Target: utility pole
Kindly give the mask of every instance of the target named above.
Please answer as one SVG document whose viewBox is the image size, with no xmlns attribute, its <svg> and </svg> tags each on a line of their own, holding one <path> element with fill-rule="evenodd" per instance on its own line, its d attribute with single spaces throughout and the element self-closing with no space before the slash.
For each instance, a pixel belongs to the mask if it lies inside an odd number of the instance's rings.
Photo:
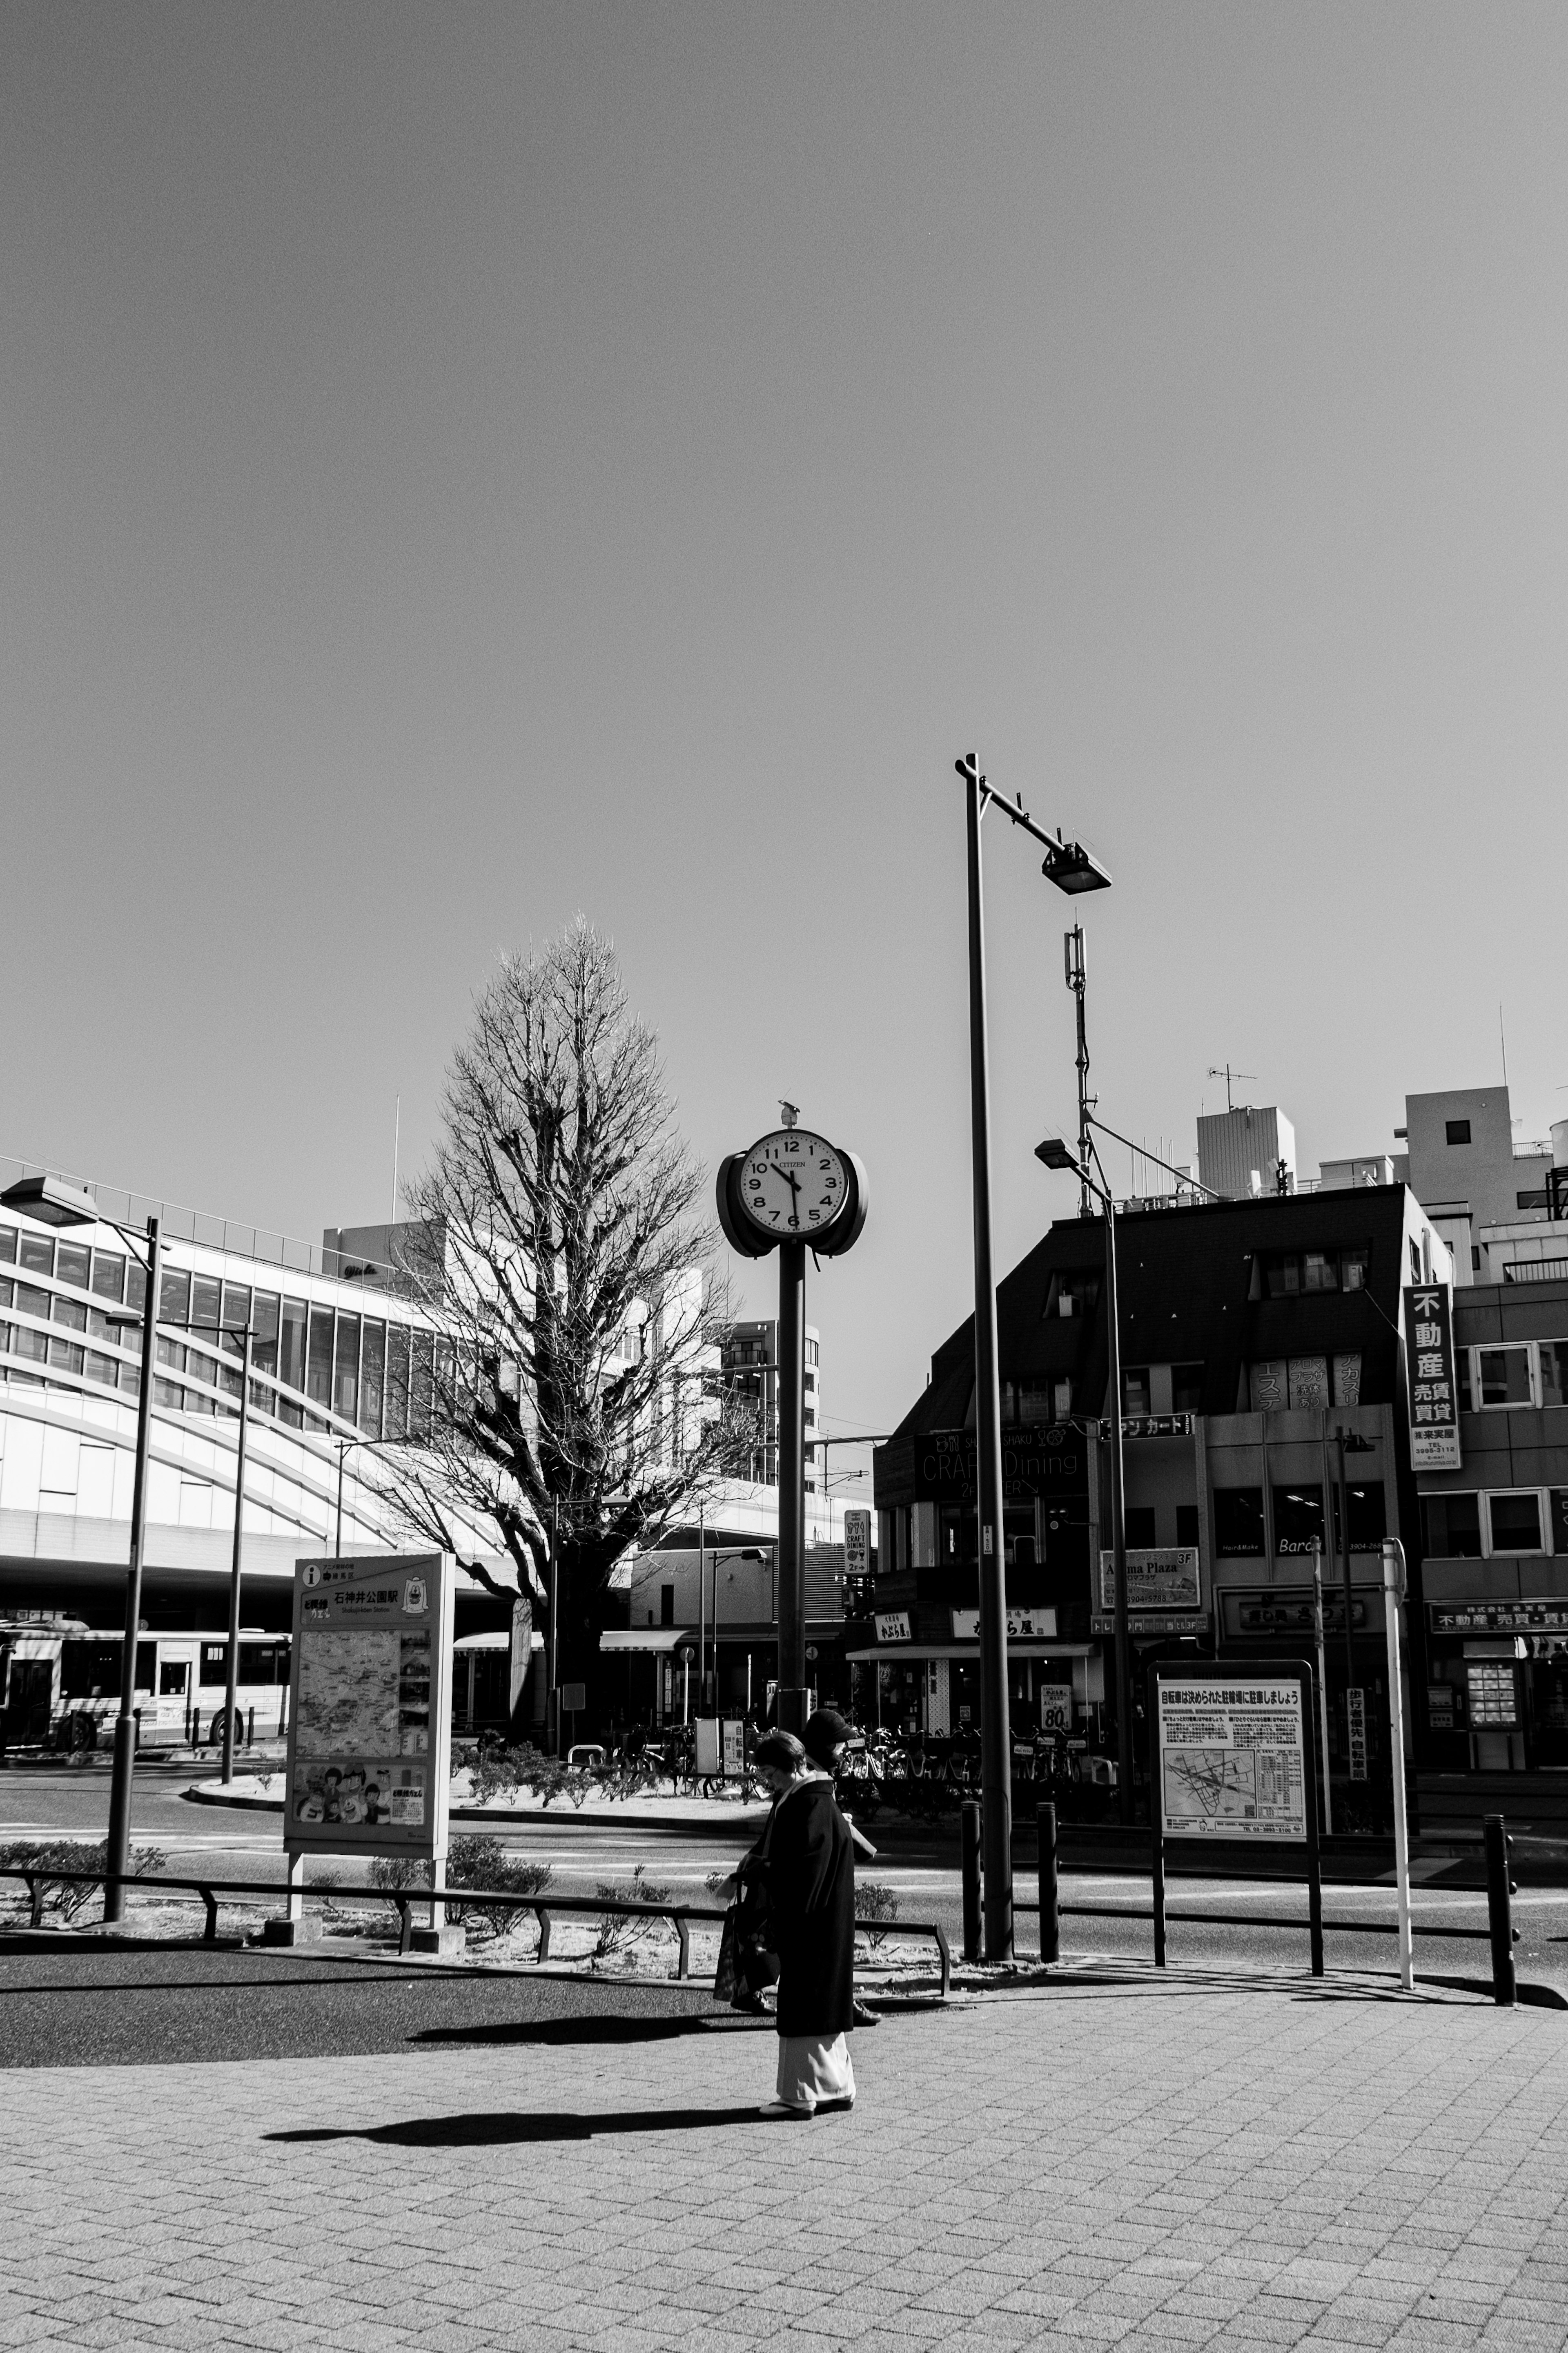
<svg viewBox="0 0 1568 2353">
<path fill-rule="evenodd" d="M 237 1696 L 239 1633 L 241 1614 L 242 1535 L 253 1330 L 248 1319 L 243 1335 L 242 1375 L 237 1451 L 234 1527 L 226 1676 L 226 1698 L 221 1779 L 226 1784 L 232 1782 Z"/>
<path fill-rule="evenodd" d="M 966 809 L 974 1284 L 976 1480 L 978 1504 L 984 1957 L 994 1963 L 1012 1958 L 1014 1946 L 1011 1831 L 1011 1754 L 1006 1640 L 1005 1542 L 996 1310 L 992 1253 L 988 1080 L 981 823 L 986 795 L 975 754 L 958 764 L 966 786 Z"/>
<path fill-rule="evenodd" d="M 1079 1114 L 1078 1155 L 1080 1192 L 1079 1217 L 1090 1217 L 1093 1206 L 1089 1173 L 1092 1145 L 1090 1132 L 1090 1100 L 1086 1090 L 1089 1065 L 1086 1031 L 1086 971 L 1084 936 L 1081 925 L 1077 923 L 1064 935 L 1066 983 L 1076 997 L 1077 1071 Z"/>
<path fill-rule="evenodd" d="M 798 1736 L 805 1729 L 807 1714 L 805 1643 L 804 1401 L 805 1244 L 786 1240 L 779 1244 L 779 1297 L 775 1407 L 777 1416 L 779 1525 L 777 1724 Z"/>
</svg>

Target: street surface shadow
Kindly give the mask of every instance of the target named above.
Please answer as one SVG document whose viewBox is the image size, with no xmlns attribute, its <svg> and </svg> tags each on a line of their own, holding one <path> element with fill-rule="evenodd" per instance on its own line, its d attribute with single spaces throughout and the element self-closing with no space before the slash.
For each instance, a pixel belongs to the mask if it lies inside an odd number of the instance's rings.
<svg viewBox="0 0 1568 2353">
<path fill-rule="evenodd" d="M 773 2024 L 772 2021 L 714 2019 L 699 2014 L 689 2017 L 620 2015 L 569 2017 L 427 2028 L 407 2038 L 417 2044 L 545 2044 L 550 2045 L 626 2044 L 673 2039 L 692 2034 Z"/>
<path fill-rule="evenodd" d="M 589 2114 L 483 2112 L 405 2120 L 371 2127 L 300 2127 L 263 2135 L 265 2140 L 291 2145 L 355 2140 L 396 2147 L 436 2147 L 587 2140 L 600 2136 L 709 2129 L 759 2121 L 759 2102 L 743 2106 L 614 2111 Z"/>
</svg>

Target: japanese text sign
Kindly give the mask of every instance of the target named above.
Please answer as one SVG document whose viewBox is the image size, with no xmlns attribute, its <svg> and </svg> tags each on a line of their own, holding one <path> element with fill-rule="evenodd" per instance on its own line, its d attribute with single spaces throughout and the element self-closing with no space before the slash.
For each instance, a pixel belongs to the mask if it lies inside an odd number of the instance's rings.
<svg viewBox="0 0 1568 2353">
<path fill-rule="evenodd" d="M 1458 1404 L 1453 1338 L 1451 1291 L 1446 1282 L 1405 1285 L 1404 1297 L 1412 1466 L 1417 1469 L 1458 1469 L 1461 1467 Z"/>
</svg>

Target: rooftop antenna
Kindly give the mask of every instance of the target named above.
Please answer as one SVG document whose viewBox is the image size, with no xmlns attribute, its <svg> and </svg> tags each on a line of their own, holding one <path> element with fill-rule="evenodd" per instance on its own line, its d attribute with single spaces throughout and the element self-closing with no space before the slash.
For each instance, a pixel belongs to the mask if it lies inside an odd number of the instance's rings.
<svg viewBox="0 0 1568 2353">
<path fill-rule="evenodd" d="M 1232 1082 L 1237 1080 L 1258 1080 L 1258 1074 L 1253 1074 L 1232 1069 L 1227 1063 L 1225 1067 L 1209 1066 L 1205 1073 L 1209 1076 L 1223 1076 L 1226 1082 L 1227 1113 L 1234 1108 L 1232 1098 Z"/>
</svg>

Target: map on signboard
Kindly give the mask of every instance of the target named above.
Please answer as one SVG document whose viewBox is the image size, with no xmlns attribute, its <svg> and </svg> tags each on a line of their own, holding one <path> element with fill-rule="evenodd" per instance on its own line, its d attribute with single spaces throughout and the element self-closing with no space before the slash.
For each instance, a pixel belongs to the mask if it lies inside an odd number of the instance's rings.
<svg viewBox="0 0 1568 2353">
<path fill-rule="evenodd" d="M 1300 1683 L 1293 1679 L 1269 1678 L 1158 1683 L 1161 1806 L 1163 1834 L 1168 1837 L 1211 1837 L 1304 1841 L 1307 1832 L 1305 1750 Z"/>
<path fill-rule="evenodd" d="M 300 1756 L 369 1755 L 384 1757 L 399 1754 L 400 1637 L 395 1630 L 306 1628 L 301 1631 L 296 1742 Z"/>
</svg>

